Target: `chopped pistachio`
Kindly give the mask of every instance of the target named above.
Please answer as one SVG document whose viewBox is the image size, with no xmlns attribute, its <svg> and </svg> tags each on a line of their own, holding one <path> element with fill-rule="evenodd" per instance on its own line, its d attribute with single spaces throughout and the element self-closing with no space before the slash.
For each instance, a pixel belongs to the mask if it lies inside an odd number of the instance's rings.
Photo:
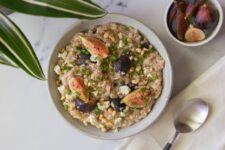
<svg viewBox="0 0 225 150">
<path fill-rule="evenodd" d="M 94 113 L 97 115 L 101 114 L 101 111 L 98 107 L 97 105 L 94 110 Z"/>
</svg>

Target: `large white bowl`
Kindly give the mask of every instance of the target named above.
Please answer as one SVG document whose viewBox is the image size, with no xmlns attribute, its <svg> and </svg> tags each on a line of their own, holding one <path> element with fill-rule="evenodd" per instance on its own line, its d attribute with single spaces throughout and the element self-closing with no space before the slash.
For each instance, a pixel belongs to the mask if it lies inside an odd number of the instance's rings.
<svg viewBox="0 0 225 150">
<path fill-rule="evenodd" d="M 76 129 L 88 135 L 96 138 L 105 139 L 118 139 L 125 138 L 129 136 L 133 135 L 143 130 L 153 123 L 160 115 L 166 106 L 170 97 L 171 92 L 172 88 L 173 78 L 171 63 L 167 52 L 161 41 L 159 39 L 150 29 L 138 21 L 126 16 L 121 15 L 117 14 L 109 14 L 103 18 L 95 20 L 80 22 L 71 26 L 67 33 L 61 38 L 55 47 L 52 53 L 49 61 L 48 76 L 48 81 L 49 91 L 52 99 L 58 111 L 63 117 L 69 123 Z M 54 72 L 54 67 L 57 62 L 57 55 L 60 49 L 61 49 L 67 45 L 75 33 L 88 29 L 92 26 L 96 25 L 100 25 L 109 22 L 115 22 L 133 27 L 140 30 L 150 41 L 156 48 L 164 59 L 165 61 L 165 68 L 163 72 L 164 78 L 164 85 L 162 93 L 160 97 L 157 101 L 151 113 L 147 117 L 135 124 L 129 127 L 122 129 L 118 132 L 110 132 L 104 133 L 92 126 L 85 127 L 81 122 L 71 117 L 71 115 L 64 109 L 62 104 L 60 100 L 60 96 L 57 90 L 56 79 L 56 75 Z"/>
</svg>

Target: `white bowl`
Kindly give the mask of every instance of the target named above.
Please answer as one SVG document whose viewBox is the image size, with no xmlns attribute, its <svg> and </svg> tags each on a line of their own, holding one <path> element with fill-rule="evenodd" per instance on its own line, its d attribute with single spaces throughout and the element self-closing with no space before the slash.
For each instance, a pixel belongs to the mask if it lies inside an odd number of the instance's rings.
<svg viewBox="0 0 225 150">
<path fill-rule="evenodd" d="M 150 125 L 158 118 L 164 109 L 170 97 L 171 92 L 172 88 L 173 78 L 171 63 L 167 52 L 161 41 L 159 39 L 150 29 L 138 21 L 126 16 L 124 16 L 117 14 L 108 14 L 108 15 L 100 19 L 82 22 L 77 23 L 71 26 L 67 33 L 61 38 L 55 47 L 52 53 L 49 61 L 48 76 L 48 85 L 50 94 L 53 101 L 58 111 L 63 117 L 68 122 L 76 129 L 88 135 L 96 138 L 105 139 L 119 139 L 128 137 L 137 133 L 148 127 Z M 114 132 L 110 132 L 104 133 L 92 126 L 85 127 L 81 122 L 75 119 L 64 109 L 62 104 L 60 100 L 60 96 L 57 90 L 56 79 L 56 75 L 54 72 L 54 67 L 57 63 L 57 55 L 60 49 L 66 46 L 75 33 L 85 30 L 89 29 L 92 25 L 100 25 L 108 22 L 115 22 L 133 27 L 140 30 L 150 41 L 156 48 L 164 59 L 165 61 L 165 67 L 163 72 L 164 78 L 164 87 L 162 93 L 160 97 L 157 101 L 151 113 L 147 117 L 131 126 L 123 129 L 116 133 Z"/>
<path fill-rule="evenodd" d="M 210 1 L 218 11 L 219 15 L 219 18 L 217 26 L 215 28 L 209 36 L 205 39 L 201 41 L 197 42 L 187 42 L 178 40 L 171 32 L 169 29 L 167 21 L 167 18 L 169 10 L 172 5 L 174 1 L 171 1 L 168 6 L 165 13 L 164 17 L 164 21 L 165 27 L 167 31 L 171 38 L 177 42 L 178 43 L 185 46 L 194 47 L 203 45 L 211 41 L 218 33 L 222 26 L 223 20 L 223 11 L 221 6 L 217 0 L 210 0 Z"/>
</svg>

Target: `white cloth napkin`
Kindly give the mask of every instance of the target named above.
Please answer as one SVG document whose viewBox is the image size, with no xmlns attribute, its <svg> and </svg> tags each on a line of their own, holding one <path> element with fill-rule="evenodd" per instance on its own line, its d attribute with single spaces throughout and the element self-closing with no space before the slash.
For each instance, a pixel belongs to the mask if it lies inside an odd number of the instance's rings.
<svg viewBox="0 0 225 150">
<path fill-rule="evenodd" d="M 209 116 L 206 122 L 203 126 L 193 133 L 181 134 L 180 135 L 173 145 L 172 149 L 175 150 L 225 150 L 225 57 L 224 57 L 197 79 L 179 94 L 174 98 L 171 101 L 166 108 L 164 112 L 156 122 L 147 129 L 141 133 L 133 137 L 126 139 L 123 144 L 118 146 L 117 150 L 162 150 L 164 146 L 172 136 L 175 131 L 173 124 L 173 115 L 180 106 L 187 100 L 198 97 L 203 99 L 209 103 L 210 107 L 210 111 Z"/>
</svg>

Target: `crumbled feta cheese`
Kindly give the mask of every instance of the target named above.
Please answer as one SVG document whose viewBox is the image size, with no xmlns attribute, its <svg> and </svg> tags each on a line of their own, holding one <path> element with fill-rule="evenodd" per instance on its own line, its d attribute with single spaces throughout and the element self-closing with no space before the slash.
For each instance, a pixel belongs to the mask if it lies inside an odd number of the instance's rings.
<svg viewBox="0 0 225 150">
<path fill-rule="evenodd" d="M 124 47 L 124 44 L 122 40 L 120 40 L 118 46 L 118 48 L 120 48 Z"/>
<path fill-rule="evenodd" d="M 117 118 L 114 120 L 114 124 L 119 124 L 122 120 L 122 118 Z"/>
<path fill-rule="evenodd" d="M 97 103 L 98 108 L 103 111 L 107 109 L 109 107 L 110 103 L 109 101 L 103 101 L 105 102 Z"/>
<path fill-rule="evenodd" d="M 107 31 L 104 35 L 104 37 L 106 40 L 109 36 L 109 33 Z"/>
<path fill-rule="evenodd" d="M 137 66 L 136 69 L 136 71 L 140 71 L 141 70 L 141 66 Z"/>
<path fill-rule="evenodd" d="M 66 94 L 65 96 L 66 100 L 71 101 L 75 100 L 73 99 L 76 98 L 76 95 L 72 93 L 73 94 Z"/>
<path fill-rule="evenodd" d="M 59 53 L 58 56 L 60 58 L 65 59 L 67 55 L 67 51 L 62 52 L 64 53 Z"/>
<path fill-rule="evenodd" d="M 55 73 L 58 75 L 60 75 L 61 74 L 61 70 L 59 65 L 56 65 L 54 68 Z"/>
<path fill-rule="evenodd" d="M 64 94 L 66 91 L 66 89 L 64 85 L 62 85 L 58 87 L 58 92 L 59 90 L 60 94 L 64 95 Z"/>
<path fill-rule="evenodd" d="M 122 39 L 122 33 L 120 31 L 118 34 L 119 39 Z"/>
<path fill-rule="evenodd" d="M 92 92 L 93 95 L 96 96 L 98 95 L 98 91 L 96 91 Z"/>
<path fill-rule="evenodd" d="M 122 86 L 119 87 L 119 92 L 124 95 L 126 95 L 132 90 L 126 85 Z"/>
<path fill-rule="evenodd" d="M 140 53 L 141 51 L 141 49 L 140 48 L 136 48 L 136 52 Z"/>
<path fill-rule="evenodd" d="M 124 112 L 120 112 L 120 116 L 123 117 L 125 117 L 126 116 Z"/>
<path fill-rule="evenodd" d="M 97 123 L 96 116 L 92 114 L 90 114 L 88 118 L 89 122 L 93 125 L 96 125 Z"/>
<path fill-rule="evenodd" d="M 96 55 L 92 55 L 90 58 L 91 61 L 93 62 L 97 62 L 97 56 Z"/>
</svg>

